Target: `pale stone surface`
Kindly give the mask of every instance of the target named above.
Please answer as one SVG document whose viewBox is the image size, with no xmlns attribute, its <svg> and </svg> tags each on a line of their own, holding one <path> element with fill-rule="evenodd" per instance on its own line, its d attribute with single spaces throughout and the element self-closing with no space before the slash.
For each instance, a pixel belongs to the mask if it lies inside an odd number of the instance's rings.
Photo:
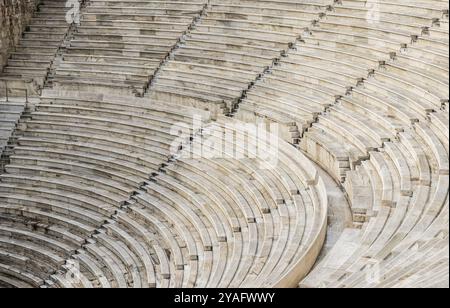
<svg viewBox="0 0 450 308">
<path fill-rule="evenodd" d="M 1 157 L 7 164 L 0 178 L 0 286 L 37 287 L 441 287 L 448 286 L 449 145 L 448 36 L 448 1 L 433 0 L 413 1 L 317 0 L 302 2 L 270 0 L 154 1 L 126 0 L 83 0 L 80 25 L 67 25 L 64 0 L 43 0 L 41 10 L 35 15 L 0 77 L 18 88 L 30 86 L 39 100 L 21 112 L 21 104 L 0 102 L 0 139 L 11 143 Z M 279 149 L 269 157 L 278 161 L 270 168 L 245 150 L 256 145 L 256 138 L 245 138 L 243 123 L 279 124 Z M 221 128 L 234 123 L 235 138 L 223 143 L 242 156 L 238 159 L 229 153 L 215 158 L 211 149 L 205 148 L 206 157 L 185 157 L 181 155 L 199 153 L 188 145 L 200 139 L 220 144 Z M 67 280 L 74 264 L 79 265 L 79 281 Z M 174 134 L 184 127 L 186 135 L 178 140 Z M 203 130 L 193 124 L 197 117 L 205 126 Z"/>
</svg>

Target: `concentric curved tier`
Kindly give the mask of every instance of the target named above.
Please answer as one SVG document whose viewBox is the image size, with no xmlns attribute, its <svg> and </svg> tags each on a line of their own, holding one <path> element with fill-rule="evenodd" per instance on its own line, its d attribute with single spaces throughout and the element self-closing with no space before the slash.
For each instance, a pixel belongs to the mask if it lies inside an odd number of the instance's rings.
<svg viewBox="0 0 450 308">
<path fill-rule="evenodd" d="M 315 0 L 303 1 L 281 0 L 81 0 L 81 24 L 66 25 L 64 0 L 43 0 L 0 76 L 10 88 L 33 87 L 36 98 L 32 103 L 0 102 L 0 148 L 2 152 L 0 178 L 0 287 L 335 287 L 448 287 L 449 251 L 448 239 L 449 193 L 449 48 L 448 0 Z M 277 123 L 276 150 L 255 156 L 261 137 L 250 133 L 259 125 L 266 128 Z"/>
<path fill-rule="evenodd" d="M 15 286 L 26 284 L 37 286 L 44 284 L 63 287 L 197 287 L 292 286 L 310 270 L 325 238 L 327 202 L 326 189 L 312 164 L 299 152 L 283 141 L 275 140 L 279 151 L 277 160 L 270 163 L 252 154 L 249 149 L 258 147 L 257 137 L 240 130 L 244 125 L 237 120 L 231 128 L 226 119 L 207 125 L 197 137 L 194 133 L 191 150 L 188 142 L 176 156 L 164 151 L 165 145 L 176 138 L 164 126 L 188 123 L 190 110 L 183 107 L 170 113 L 167 105 L 146 107 L 135 103 L 117 100 L 113 101 L 73 100 L 46 97 L 32 114 L 25 136 L 21 138 L 5 174 L 0 177 L 1 227 L 4 274 L 10 276 L 14 273 L 15 282 L 10 278 L 7 282 Z M 61 270 L 72 264 L 79 264 L 81 279 L 75 283 L 66 280 L 71 271 Z M 209 150 L 214 142 L 235 152 L 215 158 Z M 196 159 L 196 146 L 207 142 L 201 155 Z M 235 137 L 230 140 L 224 138 L 230 134 Z M 28 257 L 17 259 L 22 254 Z"/>
</svg>

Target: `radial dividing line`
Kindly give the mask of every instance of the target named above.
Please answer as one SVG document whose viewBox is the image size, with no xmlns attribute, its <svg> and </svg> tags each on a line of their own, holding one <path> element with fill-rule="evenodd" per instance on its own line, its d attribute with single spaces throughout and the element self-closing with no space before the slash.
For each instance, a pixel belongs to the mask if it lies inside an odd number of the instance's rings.
<svg viewBox="0 0 450 308">
<path fill-rule="evenodd" d="M 210 8 L 211 2 L 213 0 L 207 0 L 199 14 L 194 17 L 192 21 L 187 28 L 177 40 L 175 44 L 169 50 L 166 55 L 160 62 L 158 66 L 150 77 L 144 89 L 143 93 L 138 93 L 140 92 L 135 91 L 136 96 L 144 97 L 148 92 L 152 90 L 155 83 L 162 70 L 168 62 L 174 58 L 174 53 L 179 49 L 181 45 L 185 43 L 186 39 L 190 32 L 196 28 L 197 24 L 201 22 L 203 18 L 207 13 Z"/>
<path fill-rule="evenodd" d="M 193 144 L 197 138 L 201 137 L 203 132 L 203 128 L 200 128 L 195 131 L 178 145 L 177 152 L 168 156 L 167 161 L 162 163 L 161 164 L 158 170 L 148 175 L 148 179 L 142 183 L 132 191 L 127 199 L 121 202 L 119 206 L 115 211 L 116 212 L 100 226 L 95 229 L 89 236 L 84 239 L 84 243 L 72 254 L 67 257 L 63 265 L 53 273 L 48 276 L 41 288 L 47 288 L 52 286 L 55 281 L 51 276 L 58 275 L 63 275 L 67 273 L 69 269 L 67 267 L 70 261 L 77 260 L 76 256 L 85 251 L 85 246 L 97 243 L 96 236 L 103 233 L 107 228 L 109 226 L 117 223 L 119 215 L 127 212 L 131 206 L 133 206 L 137 201 L 136 196 L 146 193 L 146 189 L 150 182 L 157 182 L 156 178 L 161 174 L 165 173 L 165 168 L 175 165 L 183 150 Z M 153 289 L 157 285 L 150 285 Z"/>
</svg>

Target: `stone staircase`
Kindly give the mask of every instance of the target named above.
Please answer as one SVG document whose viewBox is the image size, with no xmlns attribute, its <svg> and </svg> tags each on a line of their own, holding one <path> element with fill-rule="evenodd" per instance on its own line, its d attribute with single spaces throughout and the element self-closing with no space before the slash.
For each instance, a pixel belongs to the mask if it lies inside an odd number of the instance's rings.
<svg viewBox="0 0 450 308">
<path fill-rule="evenodd" d="M 25 123 L 30 117 L 31 112 L 34 109 L 35 103 L 13 100 L 15 101 L 4 102 L 0 102 L 0 112 L 1 116 L 0 121 L 0 150 L 1 154 L 0 159 L 0 174 L 4 172 L 4 168 L 9 162 L 9 158 L 12 153 L 14 148 L 17 144 L 17 140 L 22 134 L 26 127 Z"/>
<path fill-rule="evenodd" d="M 66 1 L 62 0 L 41 0 L 33 17 L 23 33 L 15 49 L 11 54 L 7 63 L 0 74 L 0 92 L 6 88 L 5 81 L 10 89 L 27 89 L 29 96 L 39 96 L 43 87 L 51 87 L 55 68 L 60 61 L 61 50 L 67 43 L 67 39 L 70 39 L 70 34 L 74 27 L 74 23 L 69 23 L 66 18 L 66 14 L 70 8 L 66 8 Z M 11 91 L 10 96 L 23 96 L 23 90 L 19 91 Z"/>
</svg>

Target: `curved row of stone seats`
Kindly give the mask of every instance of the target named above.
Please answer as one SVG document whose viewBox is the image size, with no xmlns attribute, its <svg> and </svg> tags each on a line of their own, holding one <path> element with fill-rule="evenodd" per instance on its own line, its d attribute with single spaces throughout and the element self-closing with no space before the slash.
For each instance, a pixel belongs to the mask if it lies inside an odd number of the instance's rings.
<svg viewBox="0 0 450 308">
<path fill-rule="evenodd" d="M 160 3 L 151 1 L 100 1 L 94 0 L 82 11 L 81 24 L 77 29 L 68 47 L 63 56 L 63 60 L 56 70 L 56 85 L 66 89 L 96 91 L 100 89 L 126 94 L 134 92 L 142 93 L 157 68 L 203 8 L 205 1 L 165 1 Z"/>
<path fill-rule="evenodd" d="M 337 106 L 319 117 L 318 122 L 314 124 L 307 132 L 301 141 L 300 147 L 330 171 L 337 181 L 345 178 L 345 171 L 352 169 L 361 162 L 368 158 L 368 152 L 372 151 L 382 146 L 383 142 L 388 141 L 396 135 L 389 131 L 379 127 L 379 122 L 367 123 L 367 114 L 359 114 L 345 107 Z M 325 147 L 323 149 L 315 147 L 318 142 Z"/>
<path fill-rule="evenodd" d="M 408 45 L 412 40 L 415 41 L 418 36 L 429 33 L 430 27 L 439 25 L 439 19 L 448 18 L 448 10 L 443 9 L 447 6 L 443 2 L 427 6 L 418 5 L 400 1 L 398 2 L 390 2 L 378 1 L 374 2 L 352 1 L 346 1 L 339 5 L 334 6 L 334 11 L 327 14 L 313 29 L 316 35 L 326 35 L 330 33 L 335 34 L 338 38 L 345 37 L 349 35 L 354 37 L 353 42 L 364 45 L 368 45 L 371 49 L 380 47 L 385 52 L 398 52 L 398 44 L 403 44 Z M 385 60 L 381 58 L 378 60 Z"/>
<path fill-rule="evenodd" d="M 449 114 L 448 110 L 442 109 L 442 111 L 434 112 L 436 113 L 430 113 L 429 118 L 431 129 L 444 146 L 445 148 L 449 148 Z"/>
<path fill-rule="evenodd" d="M 432 28 L 434 29 L 429 29 L 429 33 L 427 33 L 430 37 L 430 38 L 442 43 L 448 43 L 449 38 L 448 36 L 449 30 L 449 19 L 448 21 L 449 16 L 447 15 L 442 19 L 438 22 L 436 24 L 437 27 Z M 447 45 L 447 50 L 448 48 L 448 44 Z"/>
<path fill-rule="evenodd" d="M 448 243 L 448 225 L 449 159 L 448 140 L 440 139 L 427 124 L 420 123 L 410 129 L 406 129 L 398 134 L 398 140 L 385 143 L 383 148 L 376 152 L 371 152 L 369 160 L 365 161 L 353 171 L 349 172 L 345 185 L 355 218 L 362 228 L 361 232 L 348 231 L 330 254 L 316 268 L 301 285 L 305 286 L 350 287 L 386 287 L 419 285 L 426 287 L 432 281 L 424 282 L 423 269 L 433 272 L 443 268 L 448 268 Z M 337 255 L 345 257 L 336 261 Z"/>
<path fill-rule="evenodd" d="M 3 153 L 5 147 L 7 146 L 9 138 L 10 138 L 19 120 L 21 115 L 25 108 L 25 103 L 17 102 L 4 102 L 0 101 L 0 154 Z"/>
<path fill-rule="evenodd" d="M 31 115 L 24 133 L 19 139 L 4 173 L 0 177 L 0 225 L 10 227 L 10 233 L 0 233 L 4 237 L 1 246 L 6 255 L 0 262 L 6 268 L 2 275 L 7 275 L 11 281 L 27 283 L 27 276 L 40 278 L 32 286 L 42 285 L 73 254 L 104 225 L 129 198 L 132 193 L 166 162 L 174 151 L 187 140 L 192 132 L 193 116 L 205 114 L 200 111 L 154 102 L 150 105 L 138 99 L 101 96 L 95 95 L 70 99 L 68 92 L 62 97 L 48 91 Z M 33 261 L 7 259 L 8 253 L 33 256 Z M 32 232 L 41 245 L 33 245 L 31 238 L 24 242 L 22 234 L 27 231 Z M 186 129 L 184 140 L 175 140 L 178 129 Z M 171 145 L 174 140 L 177 146 Z"/>
<path fill-rule="evenodd" d="M 340 2 L 344 5 L 348 5 L 357 8 L 365 8 L 374 9 L 386 12 L 400 12 L 404 15 L 426 18 L 441 18 L 443 14 L 448 14 L 448 5 L 445 1 L 435 0 L 419 2 L 412 3 L 407 1 L 401 0 L 388 1 L 384 0 L 378 1 L 349 0 L 348 0 L 343 0 Z"/>
<path fill-rule="evenodd" d="M 108 110 L 108 102 L 100 106 L 98 101 L 68 100 L 53 98 L 47 98 L 42 101 L 27 123 L 27 129 L 19 140 L 17 149 L 23 152 L 22 147 L 36 151 L 40 156 L 13 155 L 8 170 L 14 170 L 22 174 L 35 173 L 48 175 L 56 174 L 63 178 L 72 179 L 73 172 L 102 191 L 113 191 L 117 194 L 116 198 L 125 198 L 144 180 L 153 172 L 157 171 L 161 164 L 167 160 L 170 154 L 172 143 L 175 137 L 171 135 L 172 128 L 176 123 L 191 123 L 193 119 L 176 109 L 171 115 L 169 109 L 165 111 L 162 106 L 146 108 L 139 100 L 136 104 L 126 98 L 122 107 L 128 106 L 128 110 Z M 98 106 L 79 106 L 84 104 Z M 116 99 L 116 103 L 120 104 L 120 99 Z M 98 175 L 103 179 L 97 180 Z"/>
<path fill-rule="evenodd" d="M 404 125 L 420 120 L 426 120 L 429 113 L 440 108 L 443 102 L 448 101 L 448 66 L 441 65 L 448 61 L 448 57 L 436 58 L 432 57 L 417 64 L 417 59 L 426 52 L 413 44 L 415 57 L 409 58 L 399 52 L 407 53 L 409 45 L 402 41 L 379 39 L 364 41 L 364 35 L 343 33 L 336 37 L 333 33 L 321 30 L 323 25 L 328 19 L 324 18 L 308 35 L 304 35 L 297 45 L 297 51 L 293 51 L 274 68 L 270 75 L 252 89 L 240 105 L 238 117 L 247 121 L 275 121 L 282 124 L 282 137 L 296 144 L 306 128 L 308 133 L 302 140 L 302 149 L 308 152 L 328 170 L 333 170 L 333 174 L 337 180 L 343 180 L 347 170 L 367 156 L 367 150 L 372 149 L 386 138 L 376 133 L 372 136 L 358 136 L 359 140 L 347 142 L 347 148 L 333 145 L 334 132 L 340 130 L 340 123 L 331 121 L 324 117 L 318 119 L 316 115 L 326 109 L 337 101 L 342 101 L 352 108 L 366 109 L 368 101 L 374 108 L 364 111 L 352 125 L 356 130 L 367 114 L 385 112 L 379 120 L 380 128 L 395 132 Z M 324 126 L 335 125 L 329 134 L 323 134 Z M 300 88 L 304 91 L 300 94 L 292 94 Z M 310 130 L 308 126 L 314 121 L 318 121 Z M 384 42 L 390 42 L 388 50 L 385 47 Z M 328 113 L 333 115 L 337 110 L 332 110 Z M 351 133 L 347 136 L 354 138 Z M 375 137 L 376 142 L 370 141 Z M 292 112 L 293 108 L 299 112 Z"/>
<path fill-rule="evenodd" d="M 75 250 L 104 223 L 106 217 L 111 216 L 115 210 L 114 204 L 120 201 L 110 197 L 108 192 L 103 192 L 103 197 L 99 190 L 80 183 L 78 184 L 62 178 L 56 180 L 54 176 L 45 177 L 44 175 L 22 174 L 13 169 L 7 169 L 9 174 L 2 174 L 0 185 L 0 220 L 2 226 L 10 226 L 13 233 L 6 238 L 7 242 L 11 242 L 8 248 L 7 252 L 12 254 L 24 251 L 26 256 L 33 256 L 33 260 L 24 266 L 16 263 L 13 258 L 3 258 L 1 263 L 12 267 L 29 275 L 36 276 L 41 279 L 40 284 L 58 269 Z M 44 239 L 55 246 L 71 247 L 63 252 L 55 252 L 55 248 L 42 242 L 38 247 L 25 245 L 33 239 L 31 235 L 25 243 L 12 241 L 15 232 L 21 234 L 21 230 L 32 231 L 34 236 Z M 12 163 L 18 162 L 12 159 Z"/>
<path fill-rule="evenodd" d="M 397 97 L 401 100 L 409 100 L 413 106 L 417 106 L 417 113 L 426 117 L 427 113 L 440 106 L 442 101 L 448 98 L 448 91 L 433 90 L 429 95 L 422 88 L 443 89 L 448 86 L 448 56 L 442 53 L 442 59 L 436 55 L 427 57 L 435 64 L 429 65 L 430 61 L 426 62 L 425 48 L 421 51 L 419 41 L 410 45 L 411 37 L 415 32 L 412 30 L 399 37 L 391 37 L 374 32 L 355 32 L 351 25 L 347 31 L 336 29 L 327 24 L 332 16 L 341 16 L 335 12 L 342 10 L 348 11 L 345 17 L 341 17 L 344 23 L 346 17 L 358 16 L 370 9 L 376 10 L 377 14 L 399 15 L 399 20 L 410 13 L 410 7 L 407 3 L 377 2 L 373 4 L 367 2 L 349 1 L 333 7 L 334 11 L 328 13 L 308 32 L 303 34 L 296 46 L 297 50 L 292 53 L 270 72 L 270 74 L 249 91 L 240 106 L 238 117 L 247 121 L 268 119 L 283 124 L 282 134 L 285 139 L 295 143 L 304 130 L 316 119 L 317 114 L 330 104 L 334 103 L 336 97 L 342 96 L 373 73 L 380 65 L 383 70 L 375 74 L 375 79 L 371 79 L 366 82 L 366 88 L 375 89 L 366 95 L 377 100 L 385 98 L 381 94 Z M 420 22 L 428 27 L 432 22 L 427 8 L 419 7 Z M 433 16 L 442 17 L 442 9 L 436 9 Z M 411 88 L 411 94 L 400 92 L 399 88 Z M 414 55 L 410 58 L 400 52 L 408 53 L 410 46 Z M 424 96 L 423 100 L 416 100 L 417 94 Z M 395 109 L 401 108 L 403 104 L 399 102 Z M 397 10 L 388 10 L 392 4 Z M 298 95 L 298 89 L 302 89 L 302 94 Z M 402 75 L 400 81 L 397 75 Z M 428 15 L 428 19 L 421 20 Z M 414 116 L 409 115 L 413 121 Z"/>
<path fill-rule="evenodd" d="M 298 50 L 290 53 L 288 58 L 282 60 L 281 64 L 275 67 L 267 77 L 246 94 L 246 98 L 242 101 L 237 117 L 247 121 L 258 119 L 268 119 L 283 124 L 282 137 L 295 144 L 297 139 L 301 137 L 301 133 L 315 121 L 319 113 L 335 102 L 337 94 L 343 95 L 348 91 L 349 85 L 354 85 L 361 81 L 361 76 L 366 76 L 368 70 L 376 61 L 367 57 L 358 58 L 358 56 L 345 51 L 341 52 L 339 50 L 318 46 L 306 42 L 298 44 Z"/>
<path fill-rule="evenodd" d="M 18 43 L 15 49 L 11 54 L 7 64 L 0 74 L 0 80 L 7 80 L 9 88 L 21 88 L 28 89 L 30 95 L 32 94 L 36 95 L 38 88 L 42 88 L 46 81 L 59 47 L 62 45 L 71 23 L 66 20 L 66 14 L 68 10 L 65 6 L 67 1 L 61 0 L 43 0 L 38 3 L 38 8 Z M 26 85 L 30 80 L 34 81 L 35 86 L 31 87 Z M 0 92 L 4 85 L 0 82 Z"/>
<path fill-rule="evenodd" d="M 423 35 L 416 40 L 407 48 L 402 50 L 402 53 L 397 54 L 395 58 L 396 70 L 402 69 L 407 71 L 411 75 L 417 75 L 421 78 L 415 82 L 423 81 L 423 83 L 431 87 L 442 86 L 448 85 L 449 63 L 448 55 L 449 51 L 448 26 L 448 20 L 440 20 L 435 26 L 429 29 L 429 32 Z M 435 95 L 435 100 L 439 99 L 445 103 L 448 99 L 448 93 L 444 86 L 444 92 Z M 442 43 L 439 49 L 434 48 L 430 44 L 430 39 Z M 433 39 L 433 33 L 437 32 L 445 33 L 444 37 L 437 39 Z"/>
<path fill-rule="evenodd" d="M 414 202 L 414 211 L 410 212 L 404 228 L 412 227 L 408 223 L 422 211 L 430 209 L 429 215 L 422 220 L 422 225 L 442 209 L 445 214 L 445 201 L 448 196 L 448 142 L 444 133 L 448 127 L 448 113 L 445 109 L 448 104 L 448 53 L 429 55 L 422 40 L 425 35 L 415 39 L 410 49 L 408 27 L 401 33 L 383 39 L 378 30 L 371 29 L 370 34 L 350 34 L 326 28 L 331 18 L 324 18 L 308 35 L 304 35 L 298 45 L 298 50 L 273 69 L 272 74 L 268 76 L 251 91 L 243 102 L 238 116 L 250 121 L 263 118 L 285 124 L 284 139 L 295 141 L 295 136 L 302 135 L 295 128 L 307 126 L 310 121 L 316 121 L 301 139 L 301 147 L 315 161 L 319 163 L 338 180 L 343 181 L 349 176 L 345 185 L 353 207 L 355 223 L 365 227 L 360 233 L 350 230 L 344 234 L 326 263 L 305 281 L 304 286 L 350 286 L 357 286 L 350 277 L 362 277 L 361 269 L 371 269 L 370 263 L 365 258 L 373 255 L 360 250 L 355 256 L 364 257 L 359 263 L 352 259 L 335 267 L 335 263 L 355 247 L 365 248 L 373 239 L 377 249 L 381 249 L 392 234 L 397 227 L 404 217 L 410 203 Z M 429 237 L 444 237 L 448 232 L 441 220 L 440 230 Z M 441 241 L 440 249 L 430 252 L 442 256 L 437 261 L 446 264 L 441 252 L 446 250 Z M 325 105 L 327 111 L 317 118 L 316 110 L 320 112 Z M 294 95 L 290 92 L 300 89 L 306 94 Z M 415 187 L 416 181 L 432 188 Z M 420 228 L 415 231 L 417 236 L 423 236 L 424 232 Z M 391 272 L 393 282 L 401 276 Z M 320 101 L 324 106 L 316 102 L 315 97 L 325 97 Z M 389 254 L 392 247 L 388 246 L 383 253 Z M 407 146 L 413 149 L 405 156 Z M 300 112 L 291 112 L 295 105 Z M 406 130 L 410 126 L 418 132 Z M 361 238 L 361 245 L 353 243 Z M 414 56 L 407 59 L 410 50 Z M 427 149 L 419 153 L 417 148 Z M 381 260 L 375 260 L 377 267 Z M 326 272 L 332 272 L 329 278 Z M 369 79 L 366 73 L 369 68 Z M 430 31 L 437 28 L 436 24 Z"/>
<path fill-rule="evenodd" d="M 399 134 L 412 125 L 414 129 L 419 129 L 428 123 L 434 122 L 425 134 L 429 134 L 442 143 L 444 149 L 448 147 L 448 141 L 445 141 L 447 136 L 443 132 L 448 126 L 448 113 L 440 109 L 425 116 L 417 117 L 413 110 L 408 110 L 409 105 L 403 106 L 403 110 L 396 110 L 394 105 L 380 99 L 373 99 L 374 96 L 365 94 L 364 89 L 360 91 L 354 91 L 352 96 L 341 98 L 339 102 L 318 117 L 318 121 L 307 130 L 300 142 L 301 149 L 307 152 L 309 156 L 326 168 L 337 181 L 344 181 L 348 170 L 353 169 L 363 161 L 367 159 L 370 152 L 383 147 L 386 142 L 395 141 Z M 443 170 L 449 169 L 443 162 Z M 372 121 L 367 121 L 368 117 Z"/>
<path fill-rule="evenodd" d="M 448 217 L 446 220 L 444 215 L 448 215 L 448 200 L 445 208 L 433 224 L 418 236 L 412 237 L 403 243 L 402 247 L 395 248 L 390 255 L 383 260 L 383 253 L 378 257 L 370 259 L 366 258 L 364 266 L 359 265 L 360 270 L 353 274 L 341 275 L 343 272 L 336 271 L 333 263 L 329 260 L 329 267 L 319 275 L 318 271 L 311 274 L 309 280 L 304 282 L 301 286 L 344 287 L 370 287 L 374 288 L 411 287 L 418 287 L 422 288 L 433 287 L 443 287 L 448 286 L 448 276 L 441 274 L 448 271 L 448 229 L 443 228 L 448 222 Z M 349 235 L 347 244 L 350 249 L 357 239 Z M 327 277 L 326 271 L 331 271 L 335 274 L 327 280 Z M 318 282 L 317 278 L 325 282 L 321 284 L 314 284 Z M 435 279 L 431 279 L 430 275 L 434 276 Z"/>
<path fill-rule="evenodd" d="M 418 5 L 417 10 L 413 9 L 415 5 L 405 1 L 391 2 L 387 6 L 385 1 L 343 1 L 341 5 L 335 6 L 333 12 L 327 15 L 322 27 L 334 26 L 336 29 L 352 27 L 353 32 L 357 32 L 370 33 L 372 37 L 396 39 L 413 35 L 420 35 L 424 29 L 429 27 L 448 12 L 448 7 L 444 1 L 439 1 L 434 4 L 429 4 L 436 9 L 423 12 L 424 7 Z"/>
<path fill-rule="evenodd" d="M 447 237 L 434 244 L 434 250 L 430 252 L 427 251 L 419 255 L 423 258 L 421 262 L 416 256 L 414 263 L 409 263 L 408 267 L 400 266 L 393 268 L 392 272 L 396 273 L 397 272 L 402 271 L 402 281 L 399 285 L 395 280 L 398 276 L 390 277 L 390 281 L 381 285 L 383 287 L 389 287 L 391 286 L 401 288 L 421 288 L 424 286 L 430 288 L 449 288 L 449 282 L 447 273 L 448 271 L 448 237 Z"/>
<path fill-rule="evenodd" d="M 448 101 L 449 96 L 448 85 L 449 85 L 448 78 L 449 73 L 448 66 L 438 63 L 437 65 L 429 62 L 421 63 L 421 59 L 409 58 L 402 56 L 397 56 L 394 61 L 387 62 L 383 67 L 383 71 L 375 75 L 374 82 L 380 83 L 392 92 L 394 89 L 410 101 L 416 100 L 419 108 L 422 108 L 422 114 L 441 107 L 443 101 Z M 399 91 L 404 88 L 408 89 L 405 91 Z M 418 109 L 418 113 L 420 113 L 420 109 Z"/>
<path fill-rule="evenodd" d="M 380 82 L 380 75 L 383 79 L 389 74 L 385 71 L 376 73 L 370 78 L 361 83 L 359 87 L 353 88 L 351 94 L 338 99 L 337 103 L 319 118 L 305 134 L 301 142 L 302 149 L 310 153 L 316 159 L 326 166 L 328 170 L 332 170 L 336 179 L 344 180 L 347 163 L 343 170 L 339 162 L 349 159 L 351 167 L 357 164 L 371 150 L 382 146 L 383 142 L 392 140 L 395 135 L 409 125 L 420 121 L 427 122 L 430 114 L 442 114 L 441 107 L 448 99 L 434 97 L 434 102 L 431 102 L 431 94 L 426 95 L 428 87 L 419 83 L 415 85 L 406 82 L 404 77 L 391 74 L 403 87 L 394 88 L 389 82 Z M 336 151 L 331 144 L 337 142 L 330 142 L 336 134 L 348 142 L 345 150 L 341 147 Z M 425 94 L 421 97 L 411 91 L 415 89 Z M 441 97 L 445 97 L 446 90 L 440 92 Z M 413 82 L 413 71 L 408 72 Z M 374 122 L 366 122 L 367 117 L 371 118 Z M 346 130 L 347 134 L 341 134 L 342 130 Z M 357 135 L 351 132 L 359 131 Z M 446 72 L 442 69 L 442 75 Z M 318 146 L 324 148 L 318 150 Z"/>
<path fill-rule="evenodd" d="M 387 70 L 390 71 L 396 70 L 397 71 L 406 71 L 408 75 L 416 74 L 426 80 L 427 79 L 435 84 L 429 86 L 440 86 L 448 84 L 446 78 L 449 74 L 448 63 L 448 58 L 442 57 L 439 55 L 434 55 L 428 58 L 424 55 L 428 52 L 421 48 L 417 48 L 414 45 L 411 53 L 409 48 L 395 57 L 395 62 L 391 63 L 387 66 Z M 445 93 L 440 97 L 444 97 Z M 427 82 L 423 82 L 424 85 Z"/>
<path fill-rule="evenodd" d="M 374 208 L 371 202 L 365 204 L 359 200 L 356 202 L 351 201 L 357 198 L 366 197 L 370 195 L 377 195 L 376 193 L 364 194 L 358 190 L 364 186 L 356 184 L 365 176 L 359 175 L 365 172 L 366 178 L 370 178 L 370 174 L 375 173 L 367 171 L 368 168 L 375 166 L 379 175 L 383 172 L 389 174 L 379 178 L 383 181 L 384 180 L 383 187 L 390 186 L 383 190 L 383 193 L 378 195 L 382 198 L 381 203 L 391 204 L 390 205 L 399 203 L 393 197 L 402 198 L 399 196 L 412 197 L 418 190 L 423 201 L 428 199 L 426 190 L 421 190 L 416 187 L 418 185 L 426 185 L 436 189 L 433 183 L 436 179 L 436 175 L 443 175 L 448 174 L 448 148 L 432 131 L 428 126 L 421 125 L 416 128 L 417 132 L 410 130 L 406 130 L 398 134 L 398 141 L 386 142 L 383 148 L 376 152 L 371 152 L 369 161 L 363 162 L 363 166 L 356 168 L 357 172 L 349 172 L 349 177 L 345 184 L 352 204 L 356 204 Z M 353 208 L 355 212 L 364 214 L 361 210 Z M 420 149 L 421 145 L 426 151 Z M 384 183 L 390 183 L 390 185 L 385 185 Z M 433 191 L 429 192 L 432 196 Z"/>
<path fill-rule="evenodd" d="M 448 89 L 448 53 L 435 53 L 431 52 L 421 44 L 425 37 L 420 37 L 417 41 L 403 49 L 390 60 L 383 62 L 380 70 L 375 72 L 372 77 L 364 81 L 363 86 L 354 90 L 353 95 L 351 99 L 359 99 L 370 102 L 377 105 L 384 104 L 389 108 L 395 111 L 391 118 L 398 117 L 406 126 L 410 122 L 425 121 L 429 114 L 441 109 L 448 101 L 449 94 Z M 381 102 L 389 97 L 389 103 Z"/>
<path fill-rule="evenodd" d="M 53 273 L 55 269 L 62 265 L 65 259 L 75 251 L 77 246 L 73 243 L 59 237 L 56 241 L 46 234 L 37 232 L 31 229 L 24 228 L 16 223 L 10 226 L 7 225 L 7 220 L 2 216 L 2 225 L 0 228 L 0 244 L 2 251 L 2 257 L 0 262 L 10 266 L 16 265 L 21 270 L 28 270 L 30 274 L 37 276 L 41 279 L 45 279 L 49 275 Z M 16 258 L 8 255 L 8 253 L 22 255 L 22 258 Z"/>
<path fill-rule="evenodd" d="M 184 148 L 162 171 L 143 186 L 144 190 L 133 197 L 126 210 L 117 212 L 114 222 L 107 223 L 100 233 L 95 236 L 96 242 L 89 245 L 74 258 L 80 265 L 82 279 L 73 283 L 67 280 L 64 272 L 52 276 L 53 286 L 62 287 L 140 287 L 208 287 L 251 286 L 294 286 L 309 270 L 322 247 L 326 225 L 327 199 L 324 185 L 312 164 L 290 145 L 281 141 L 278 145 L 278 162 L 267 162 L 264 156 L 257 156 L 249 149 L 257 147 L 258 140 L 251 134 L 247 136 L 242 123 L 234 122 L 235 126 L 227 126 L 227 121 L 221 120 L 203 128 L 202 135 L 194 138 L 193 146 Z M 202 153 L 202 143 L 215 144 L 220 148 L 204 147 Z M 224 134 L 231 134 L 231 139 L 226 139 Z M 221 144 L 227 153 L 223 154 Z"/>
<path fill-rule="evenodd" d="M 59 268 L 69 256 L 75 252 L 78 247 L 84 243 L 84 239 L 94 232 L 94 230 L 103 223 L 102 216 L 91 210 L 84 209 L 78 204 L 86 201 L 87 197 L 78 196 L 72 193 L 60 191 L 61 195 L 57 195 L 49 189 L 45 189 L 41 183 L 37 182 L 37 188 L 26 188 L 26 182 L 28 186 L 32 180 L 24 181 L 20 183 L 11 182 L 7 179 L 2 178 L 0 190 L 0 202 L 1 242 L 2 252 L 0 260 L 1 267 L 7 267 L 11 272 L 16 274 L 11 276 L 8 272 L 3 274 L 18 282 L 29 282 L 32 276 L 32 286 L 37 287 L 43 284 L 45 280 Z"/>
<path fill-rule="evenodd" d="M 448 4 L 444 1 L 430 1 L 413 3 L 402 0 L 386 1 L 387 0 L 375 1 L 349 0 L 344 0 L 340 2 L 345 7 L 351 7 L 356 12 L 358 12 L 358 16 L 363 16 L 368 15 L 366 11 L 373 11 L 369 17 L 379 17 L 375 14 L 381 13 L 381 17 L 388 21 L 399 21 L 399 15 L 405 22 L 416 23 L 420 24 L 424 20 L 433 19 L 431 18 L 439 19 L 448 14 Z"/>
<path fill-rule="evenodd" d="M 164 66 L 157 78 L 149 96 L 158 99 L 176 101 L 184 104 L 195 105 L 217 111 L 216 105 L 226 103 L 229 110 L 234 108 L 235 100 L 240 97 L 243 89 L 268 67 L 272 65 L 274 59 L 279 58 L 281 52 L 287 49 L 290 43 L 322 13 L 327 10 L 332 1 L 324 0 L 311 1 L 307 3 L 298 3 L 278 1 L 251 1 L 212 1 L 205 17 L 200 20 L 182 43 L 179 49 L 174 51 L 173 59 Z"/>
</svg>

